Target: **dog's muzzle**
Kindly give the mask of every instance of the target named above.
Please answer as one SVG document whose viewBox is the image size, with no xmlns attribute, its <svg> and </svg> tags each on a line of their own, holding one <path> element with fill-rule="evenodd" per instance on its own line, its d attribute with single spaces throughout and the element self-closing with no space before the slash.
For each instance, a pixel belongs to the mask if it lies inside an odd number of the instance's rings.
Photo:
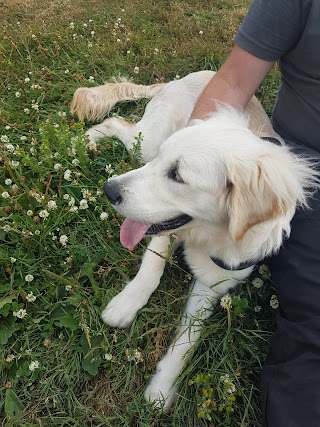
<svg viewBox="0 0 320 427">
<path fill-rule="evenodd" d="M 105 194 L 108 198 L 111 204 L 113 205 L 117 205 L 121 203 L 122 202 L 122 198 L 119 185 L 116 181 L 110 180 L 104 184 L 103 190 Z"/>
</svg>

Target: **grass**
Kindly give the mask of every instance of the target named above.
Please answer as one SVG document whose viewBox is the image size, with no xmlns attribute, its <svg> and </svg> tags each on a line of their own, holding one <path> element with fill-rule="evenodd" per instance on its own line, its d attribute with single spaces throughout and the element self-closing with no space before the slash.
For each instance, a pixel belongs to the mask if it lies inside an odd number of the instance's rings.
<svg viewBox="0 0 320 427">
<path fill-rule="evenodd" d="M 121 4 L 112 0 L 107 3 L 97 0 L 90 2 L 52 1 L 44 8 L 40 0 L 29 0 L 20 4 L 10 0 L 2 3 L 0 45 L 0 118 L 1 122 L 0 219 L 0 418 L 2 426 L 32 427 L 39 426 L 126 426 L 135 427 L 260 426 L 259 375 L 273 325 L 273 310 L 270 306 L 272 291 L 268 274 L 264 270 L 236 289 L 229 312 L 218 307 L 205 326 L 203 333 L 180 380 L 180 399 L 169 414 L 158 413 L 141 397 L 148 379 L 173 336 L 191 279 L 178 253 L 166 271 L 161 285 L 129 329 L 123 330 L 112 329 L 101 323 L 100 312 L 106 304 L 137 271 L 145 243 L 133 255 L 119 245 L 119 230 L 122 220 L 111 208 L 100 190 L 109 175 L 122 173 L 136 166 L 135 156 L 128 155 L 118 141 L 106 138 L 92 151 L 87 147 L 83 131 L 86 126 L 70 116 L 69 105 L 76 87 L 95 85 L 120 75 L 141 83 L 164 81 L 202 69 L 218 69 L 232 44 L 234 35 L 249 4 L 248 0 L 190 1 L 132 1 Z M 278 72 L 273 70 L 258 93 L 267 111 L 271 111 L 279 81 Z M 145 102 L 117 106 L 113 112 L 133 118 L 141 116 Z M 236 387 L 234 392 L 228 393 L 231 382 Z"/>
</svg>

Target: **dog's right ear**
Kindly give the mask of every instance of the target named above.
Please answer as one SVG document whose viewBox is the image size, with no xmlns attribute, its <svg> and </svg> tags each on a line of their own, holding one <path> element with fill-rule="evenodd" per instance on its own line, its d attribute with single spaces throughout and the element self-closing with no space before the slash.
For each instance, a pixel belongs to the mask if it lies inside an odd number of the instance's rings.
<svg viewBox="0 0 320 427">
<path fill-rule="evenodd" d="M 248 158 L 241 162 L 238 158 L 227 165 L 229 180 L 230 180 L 228 202 L 229 226 L 230 234 L 235 241 L 241 240 L 250 228 L 260 223 L 293 213 L 296 205 L 296 199 L 294 191 L 290 192 L 290 184 L 287 180 L 286 173 L 282 173 L 283 165 L 274 164 L 274 158 L 268 154 L 260 155 L 257 160 Z"/>
</svg>

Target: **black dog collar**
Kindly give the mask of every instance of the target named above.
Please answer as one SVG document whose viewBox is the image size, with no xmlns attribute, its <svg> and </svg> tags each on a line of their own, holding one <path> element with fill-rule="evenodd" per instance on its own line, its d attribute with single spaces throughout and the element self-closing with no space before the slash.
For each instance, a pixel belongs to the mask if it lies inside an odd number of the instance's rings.
<svg viewBox="0 0 320 427">
<path fill-rule="evenodd" d="M 255 265 L 256 263 L 252 261 L 243 262 L 238 265 L 235 267 L 231 267 L 225 263 L 225 262 L 218 258 L 212 257 L 211 256 L 211 260 L 217 265 L 221 268 L 226 270 L 233 271 L 241 270 L 246 269 Z"/>
<path fill-rule="evenodd" d="M 276 145 L 282 146 L 283 145 L 280 140 L 274 137 L 261 137 L 262 140 L 265 140 L 270 142 Z"/>
</svg>

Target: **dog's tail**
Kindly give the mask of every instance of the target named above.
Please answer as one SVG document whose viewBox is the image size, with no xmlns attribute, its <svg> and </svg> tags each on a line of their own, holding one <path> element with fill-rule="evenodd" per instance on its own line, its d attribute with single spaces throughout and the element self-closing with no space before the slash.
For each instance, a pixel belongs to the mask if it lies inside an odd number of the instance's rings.
<svg viewBox="0 0 320 427">
<path fill-rule="evenodd" d="M 116 103 L 123 101 L 136 100 L 143 98 L 152 98 L 162 90 L 165 84 L 165 83 L 152 84 L 148 86 L 135 84 L 127 81 L 120 81 L 113 83 L 107 83 L 101 86 L 89 88 L 85 87 L 77 89 L 74 94 L 71 106 L 71 113 L 78 116 L 79 120 L 83 121 L 86 118 L 91 121 L 96 120 L 102 120 Z"/>
</svg>

